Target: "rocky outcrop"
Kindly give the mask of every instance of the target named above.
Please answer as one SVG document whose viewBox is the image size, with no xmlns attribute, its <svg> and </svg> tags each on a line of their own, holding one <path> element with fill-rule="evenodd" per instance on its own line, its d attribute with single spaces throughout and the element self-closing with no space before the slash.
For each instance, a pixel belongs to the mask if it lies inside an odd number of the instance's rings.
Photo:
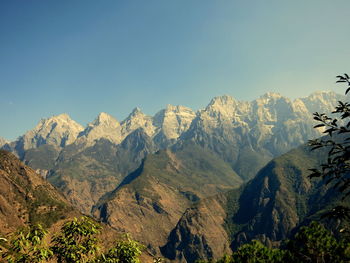
<svg viewBox="0 0 350 263">
<path fill-rule="evenodd" d="M 121 130 L 121 126 L 119 122 L 115 118 L 107 114 L 107 113 L 101 112 L 93 122 L 89 123 L 85 129 L 79 134 L 77 143 L 85 143 L 86 147 L 94 144 L 97 140 L 102 139 L 106 139 L 116 144 L 120 143 L 122 139 Z"/>
</svg>

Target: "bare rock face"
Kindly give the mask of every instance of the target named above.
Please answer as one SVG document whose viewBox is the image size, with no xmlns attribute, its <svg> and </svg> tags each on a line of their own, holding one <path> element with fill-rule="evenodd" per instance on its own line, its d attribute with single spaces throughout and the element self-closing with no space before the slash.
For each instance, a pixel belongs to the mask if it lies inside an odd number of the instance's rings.
<svg viewBox="0 0 350 263">
<path fill-rule="evenodd" d="M 149 137 L 152 137 L 155 133 L 157 128 L 153 125 L 152 117 L 150 116 L 145 115 L 138 107 L 136 107 L 125 120 L 121 122 L 121 133 L 122 139 L 123 139 L 132 132 L 137 129 L 142 128 Z"/>
<path fill-rule="evenodd" d="M 46 119 L 42 119 L 34 129 L 29 131 L 14 142 L 14 148 L 17 153 L 22 156 L 26 150 L 40 147 L 42 145 L 51 145 L 57 148 L 62 148 L 73 143 L 79 135 L 84 129 L 81 125 L 72 120 L 67 114 L 62 114 Z"/>
<path fill-rule="evenodd" d="M 188 108 L 183 106 L 179 106 L 167 105 L 166 109 L 161 110 L 154 116 L 153 121 L 154 125 L 160 128 L 164 136 L 169 140 L 175 140 L 185 131 L 189 128 L 192 121 L 196 116 L 195 112 Z"/>
<path fill-rule="evenodd" d="M 307 97 L 299 99 L 303 102 L 310 113 L 318 112 L 322 112 L 329 113 L 333 111 L 336 104 L 337 106 L 338 102 L 339 101 L 343 101 L 347 98 L 343 95 L 341 95 L 334 92 L 330 92 L 320 91 L 319 92 L 315 92 Z"/>
<path fill-rule="evenodd" d="M 102 138 L 111 141 L 112 143 L 119 144 L 121 141 L 122 136 L 121 135 L 121 127 L 119 122 L 114 118 L 112 116 L 102 112 L 97 117 L 93 122 L 89 123 L 85 129 L 79 135 L 78 142 L 86 143 L 86 147 L 93 145 L 96 141 Z"/>
</svg>

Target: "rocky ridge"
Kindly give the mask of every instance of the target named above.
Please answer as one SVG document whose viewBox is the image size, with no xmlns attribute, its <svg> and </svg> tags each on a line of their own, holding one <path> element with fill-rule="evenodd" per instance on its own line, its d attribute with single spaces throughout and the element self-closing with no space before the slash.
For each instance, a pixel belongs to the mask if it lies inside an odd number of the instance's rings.
<svg viewBox="0 0 350 263">
<path fill-rule="evenodd" d="M 228 95 L 213 98 L 205 109 L 195 112 L 188 107 L 168 105 L 165 109 L 159 111 L 153 117 L 144 114 L 139 108 L 135 108 L 126 119 L 119 123 L 115 118 L 106 113 L 100 113 L 94 121 L 90 123 L 84 128 L 73 120 L 66 114 L 62 114 L 41 120 L 36 127 L 25 134 L 12 143 L 12 147 L 17 151 L 40 147 L 47 144 L 62 148 L 84 138 L 88 147 L 101 138 L 107 139 L 116 144 L 120 143 L 132 132 L 137 129 L 142 128 L 149 137 L 154 138 L 164 137 L 174 143 L 196 123 L 201 122 L 204 129 L 212 129 L 221 127 L 226 124 L 233 128 L 252 130 L 252 137 L 259 143 L 264 143 L 275 133 L 285 125 L 297 126 L 301 119 L 312 119 L 312 113 L 321 110 L 329 113 L 339 101 L 345 97 L 332 92 L 316 92 L 307 97 L 298 99 L 293 101 L 276 93 L 268 93 L 251 102 L 239 101 Z M 299 142 L 300 138 L 294 139 Z"/>
</svg>

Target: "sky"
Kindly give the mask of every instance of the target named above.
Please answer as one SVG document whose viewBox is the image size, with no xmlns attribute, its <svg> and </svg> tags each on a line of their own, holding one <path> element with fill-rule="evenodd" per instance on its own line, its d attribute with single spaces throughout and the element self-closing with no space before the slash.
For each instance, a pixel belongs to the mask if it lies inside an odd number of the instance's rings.
<svg viewBox="0 0 350 263">
<path fill-rule="evenodd" d="M 213 97 L 228 94 L 239 100 L 251 101 L 270 91 L 279 93 L 290 98 L 304 97 L 315 91 L 328 89 L 342 94 L 344 89 L 335 83 L 335 75 L 349 73 L 350 53 L 349 45 L 350 41 L 350 0 L 296 0 L 292 1 L 268 0 L 101 0 L 0 0 L 0 136 L 12 141 L 34 127 L 40 119 L 67 112 L 76 121 L 83 125 L 93 120 L 100 112 L 107 112 L 121 121 L 137 106 L 146 114 L 153 115 L 168 104 L 186 106 L 196 110 L 204 108 Z"/>
</svg>

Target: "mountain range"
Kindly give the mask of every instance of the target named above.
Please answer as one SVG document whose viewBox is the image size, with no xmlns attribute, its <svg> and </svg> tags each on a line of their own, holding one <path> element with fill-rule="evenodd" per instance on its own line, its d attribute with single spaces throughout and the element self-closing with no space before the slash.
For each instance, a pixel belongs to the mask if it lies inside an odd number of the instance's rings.
<svg viewBox="0 0 350 263">
<path fill-rule="evenodd" d="M 313 206 L 311 200 L 327 203 L 319 193 L 321 188 L 306 179 L 307 168 L 317 164 L 317 159 L 304 148 L 284 154 L 311 139 L 321 136 L 322 130 L 313 129 L 313 111 L 330 113 L 341 99 L 345 101 L 345 97 L 331 92 L 317 92 L 305 98 L 291 100 L 275 93 L 268 93 L 251 102 L 238 101 L 229 96 L 216 97 L 203 109 L 196 112 L 184 106 L 169 106 L 152 116 L 146 116 L 138 107 L 124 120 L 120 122 L 106 113 L 100 113 L 95 120 L 84 127 L 64 114 L 41 120 L 37 126 L 13 142 L 0 141 L 0 147 L 12 152 L 61 191 L 67 200 L 85 214 L 90 214 L 119 231 L 129 232 L 146 245 L 150 254 L 164 256 L 171 260 L 192 262 L 196 259 L 216 257 L 249 240 L 257 238 L 268 244 L 273 244 L 288 236 L 301 222 L 317 212 L 320 207 Z"/>
</svg>

